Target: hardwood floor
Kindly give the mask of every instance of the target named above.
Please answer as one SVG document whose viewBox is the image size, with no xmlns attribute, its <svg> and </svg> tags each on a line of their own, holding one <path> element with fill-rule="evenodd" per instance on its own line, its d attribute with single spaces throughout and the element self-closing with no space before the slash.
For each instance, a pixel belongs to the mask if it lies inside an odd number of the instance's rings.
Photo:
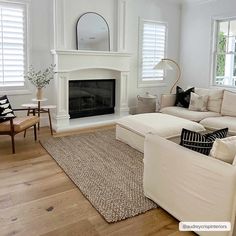
<svg viewBox="0 0 236 236">
<path fill-rule="evenodd" d="M 117 235 L 133 235 L 137 236 L 150 235 L 170 236 L 195 235 L 191 233 L 178 232 L 178 221 L 160 208 L 153 210 L 141 215 L 117 223 L 109 224 L 104 220 L 57 164 L 41 146 L 39 142 L 34 142 L 33 137 L 33 132 L 29 130 L 25 139 L 20 133 L 16 137 L 16 155 L 11 155 L 11 145 L 9 136 L 0 136 L 0 235 L 21 235 L 28 236 L 35 235 L 56 236 Z M 39 135 L 39 139 L 50 135 L 50 130 L 47 128 L 41 128 Z"/>
</svg>

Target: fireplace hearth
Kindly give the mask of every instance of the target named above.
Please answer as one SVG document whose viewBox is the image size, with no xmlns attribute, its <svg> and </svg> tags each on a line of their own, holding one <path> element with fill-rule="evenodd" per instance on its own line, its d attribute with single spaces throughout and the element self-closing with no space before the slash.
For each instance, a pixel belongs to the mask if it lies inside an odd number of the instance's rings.
<svg viewBox="0 0 236 236">
<path fill-rule="evenodd" d="M 110 114 L 114 113 L 115 103 L 115 79 L 104 79 L 102 80 L 77 80 L 69 81 L 69 114 L 71 119 L 92 116 Z"/>
</svg>

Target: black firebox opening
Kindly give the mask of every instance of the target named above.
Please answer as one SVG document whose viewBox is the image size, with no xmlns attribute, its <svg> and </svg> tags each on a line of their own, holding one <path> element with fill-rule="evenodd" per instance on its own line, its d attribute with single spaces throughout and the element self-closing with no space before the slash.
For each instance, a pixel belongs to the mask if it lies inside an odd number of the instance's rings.
<svg viewBox="0 0 236 236">
<path fill-rule="evenodd" d="M 115 101 L 115 79 L 105 79 L 103 80 L 78 80 L 69 82 L 69 110 L 70 118 L 76 118 L 106 114 L 110 114 L 114 113 Z"/>
</svg>

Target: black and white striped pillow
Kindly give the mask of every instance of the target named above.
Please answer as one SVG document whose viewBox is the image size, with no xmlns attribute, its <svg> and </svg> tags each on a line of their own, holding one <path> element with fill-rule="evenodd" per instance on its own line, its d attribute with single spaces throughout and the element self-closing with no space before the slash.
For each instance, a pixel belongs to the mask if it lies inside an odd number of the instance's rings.
<svg viewBox="0 0 236 236">
<path fill-rule="evenodd" d="M 228 128 L 223 128 L 225 129 L 218 130 L 211 133 L 206 134 L 202 135 L 202 134 L 192 131 L 184 129 L 182 129 L 181 137 L 181 141 L 180 145 L 203 154 L 208 155 L 209 155 L 211 149 L 216 138 L 224 138 L 226 137 L 228 132 Z"/>
<path fill-rule="evenodd" d="M 14 113 L 12 109 L 9 101 L 6 95 L 5 95 L 1 97 L 0 98 L 0 123 L 5 121 L 9 120 L 9 117 L 15 117 Z"/>
</svg>

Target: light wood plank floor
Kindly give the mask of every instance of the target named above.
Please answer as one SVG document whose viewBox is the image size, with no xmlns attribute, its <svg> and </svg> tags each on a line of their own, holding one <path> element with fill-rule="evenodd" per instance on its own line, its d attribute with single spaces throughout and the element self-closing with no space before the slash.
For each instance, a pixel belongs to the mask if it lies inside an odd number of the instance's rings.
<svg viewBox="0 0 236 236">
<path fill-rule="evenodd" d="M 66 235 L 70 236 L 111 235 L 130 235 L 134 236 L 153 235 L 168 236 L 195 235 L 191 233 L 178 232 L 178 221 L 163 210 L 159 208 L 121 222 L 109 224 L 104 220 L 62 170 L 53 159 L 47 153 L 38 142 L 33 142 L 33 132 L 29 130 L 25 139 L 21 133 L 16 136 L 16 154 L 12 156 L 11 151 L 10 136 L 0 136 L 0 235 L 18 235 L 29 236 L 33 235 L 62 236 Z M 39 139 L 50 135 L 49 128 L 40 128 Z"/>
</svg>

